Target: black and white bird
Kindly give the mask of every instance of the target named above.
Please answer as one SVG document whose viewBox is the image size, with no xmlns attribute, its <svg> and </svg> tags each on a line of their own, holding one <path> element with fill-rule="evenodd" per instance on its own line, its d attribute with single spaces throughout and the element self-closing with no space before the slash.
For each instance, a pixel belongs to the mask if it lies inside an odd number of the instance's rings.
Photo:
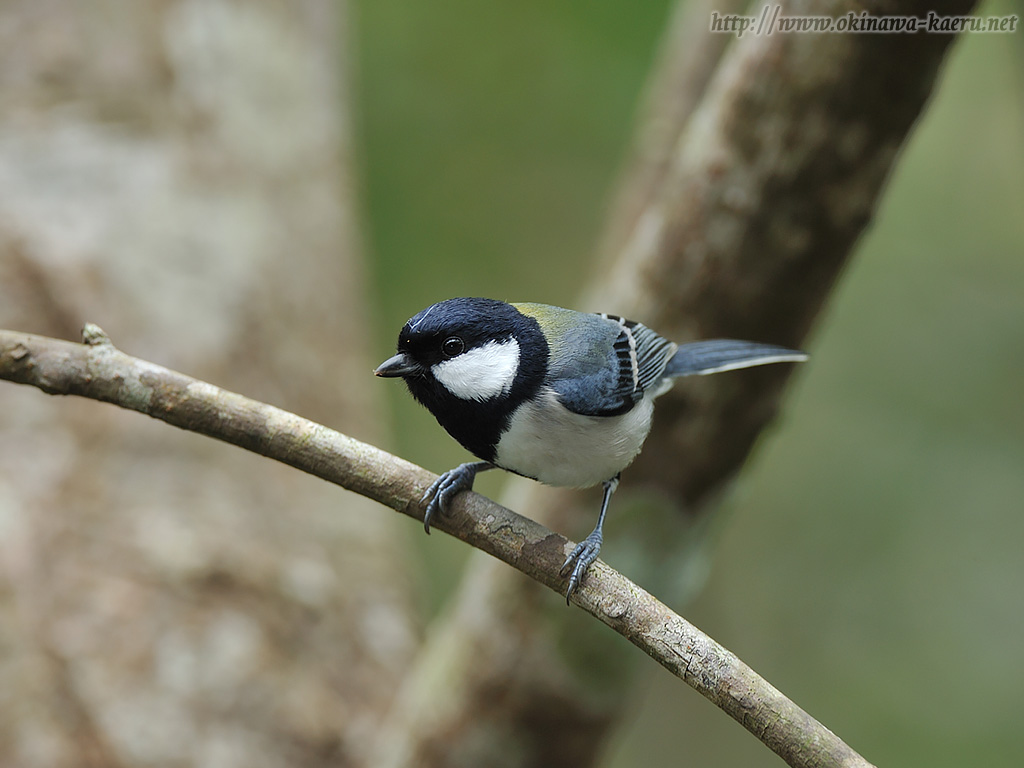
<svg viewBox="0 0 1024 768">
<path fill-rule="evenodd" d="M 403 377 L 412 395 L 433 414 L 443 428 L 481 461 L 465 463 L 441 475 L 424 494 L 426 531 L 434 514 L 446 511 L 454 495 L 472 488 L 476 473 L 496 467 L 551 485 L 584 488 L 603 483 L 604 497 L 595 529 L 568 555 L 561 572 L 568 575 L 567 602 L 602 548 L 602 525 L 621 472 L 636 458 L 650 430 L 655 398 L 667 391 L 678 376 L 702 375 L 772 363 L 804 361 L 805 353 L 783 347 L 737 340 L 713 340 L 677 345 L 641 324 L 612 315 L 585 313 L 537 303 L 510 303 L 484 298 L 454 298 L 432 305 L 412 317 L 399 332 L 398 353 L 376 368 L 377 377 Z"/>
</svg>

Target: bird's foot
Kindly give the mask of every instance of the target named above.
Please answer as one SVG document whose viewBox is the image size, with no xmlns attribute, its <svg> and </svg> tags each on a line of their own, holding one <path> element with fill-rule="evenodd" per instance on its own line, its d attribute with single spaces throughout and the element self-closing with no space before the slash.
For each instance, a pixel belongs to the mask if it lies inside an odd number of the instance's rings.
<svg viewBox="0 0 1024 768">
<path fill-rule="evenodd" d="M 423 522 L 426 533 L 430 534 L 430 521 L 437 512 L 447 513 L 452 500 L 455 496 L 464 491 L 472 490 L 477 472 L 484 468 L 489 468 L 489 464 L 478 462 L 471 462 L 462 464 L 442 474 L 434 481 L 421 498 L 421 503 L 429 502 L 425 510 Z"/>
<path fill-rule="evenodd" d="M 569 574 L 569 581 L 566 593 L 566 601 L 568 605 L 572 595 L 581 582 L 589 567 L 597 558 L 600 552 L 603 541 L 600 531 L 595 530 L 576 546 L 567 558 L 560 571 L 561 575 Z"/>
</svg>

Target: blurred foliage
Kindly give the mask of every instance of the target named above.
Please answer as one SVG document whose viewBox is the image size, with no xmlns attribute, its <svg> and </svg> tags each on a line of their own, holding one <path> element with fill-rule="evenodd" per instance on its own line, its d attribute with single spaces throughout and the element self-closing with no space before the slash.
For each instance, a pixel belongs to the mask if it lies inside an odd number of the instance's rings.
<svg viewBox="0 0 1024 768">
<path fill-rule="evenodd" d="M 1019 766 L 1024 760 L 1015 702 L 1024 677 L 1024 557 L 1024 173 L 1024 30 L 1012 36 L 970 35 L 956 45 L 937 93 L 896 168 L 878 215 L 808 344 L 814 358 L 799 375 L 781 423 L 767 436 L 718 521 L 716 560 L 707 590 L 686 614 L 878 765 Z M 366 220 L 379 304 L 374 333 L 381 360 L 390 354 L 398 328 L 412 313 L 440 298 L 470 294 L 574 304 L 632 128 L 633 112 L 669 7 L 665 1 L 632 5 L 606 0 L 485 4 L 456 0 L 421 4 L 384 0 L 357 0 L 360 135 Z M 637 696 L 633 718 L 612 741 L 608 766 L 628 766 L 671 758 L 698 765 L 780 765 L 777 758 L 689 689 L 652 666 L 650 686 Z M 439 472 L 466 456 L 398 386 L 390 386 L 400 453 Z M 443 536 L 420 537 L 435 605 L 455 581 L 467 549 Z M 981 15 L 1010 13 L 1008 4 L 989 4 Z M 492 493 L 501 479 L 491 476 L 480 487 Z"/>
</svg>

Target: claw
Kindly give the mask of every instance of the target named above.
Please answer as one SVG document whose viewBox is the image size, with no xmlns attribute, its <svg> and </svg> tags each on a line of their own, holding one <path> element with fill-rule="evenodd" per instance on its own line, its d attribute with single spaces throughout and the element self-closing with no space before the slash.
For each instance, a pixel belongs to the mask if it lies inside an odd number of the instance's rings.
<svg viewBox="0 0 1024 768">
<path fill-rule="evenodd" d="M 560 575 L 570 574 L 566 594 L 566 604 L 570 603 L 571 596 L 579 585 L 590 566 L 597 558 L 600 552 L 603 541 L 600 531 L 594 531 L 575 547 L 566 560 L 560 570 Z"/>
<path fill-rule="evenodd" d="M 604 489 L 602 504 L 597 523 L 593 531 L 573 549 L 560 570 L 560 575 L 566 575 L 571 565 L 571 571 L 566 593 L 566 604 L 570 604 L 571 597 L 581 582 L 589 567 L 597 558 L 600 552 L 603 541 L 602 528 L 611 496 L 618 486 L 619 478 L 616 476 L 603 483 Z"/>
<path fill-rule="evenodd" d="M 442 474 L 434 481 L 421 498 L 421 503 L 427 503 L 423 518 L 425 532 L 429 535 L 430 531 L 430 521 L 438 511 L 446 515 L 454 497 L 464 491 L 472 490 L 476 474 L 480 471 L 492 468 L 491 464 L 487 462 L 471 462 L 462 464 Z"/>
</svg>

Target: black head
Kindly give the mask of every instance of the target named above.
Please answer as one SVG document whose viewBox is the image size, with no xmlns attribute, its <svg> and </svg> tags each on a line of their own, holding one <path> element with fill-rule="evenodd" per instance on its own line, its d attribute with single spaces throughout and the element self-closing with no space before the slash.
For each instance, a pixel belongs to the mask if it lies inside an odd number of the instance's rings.
<svg viewBox="0 0 1024 768">
<path fill-rule="evenodd" d="M 507 425 L 510 414 L 524 401 L 537 392 L 547 367 L 548 347 L 536 321 L 505 302 L 480 298 L 456 298 L 437 303 L 418 313 L 405 324 L 398 338 L 398 354 L 381 364 L 375 372 L 378 376 L 403 378 L 414 397 L 432 412 L 442 426 L 471 452 L 486 460 L 493 460 L 494 446 Z"/>
</svg>

